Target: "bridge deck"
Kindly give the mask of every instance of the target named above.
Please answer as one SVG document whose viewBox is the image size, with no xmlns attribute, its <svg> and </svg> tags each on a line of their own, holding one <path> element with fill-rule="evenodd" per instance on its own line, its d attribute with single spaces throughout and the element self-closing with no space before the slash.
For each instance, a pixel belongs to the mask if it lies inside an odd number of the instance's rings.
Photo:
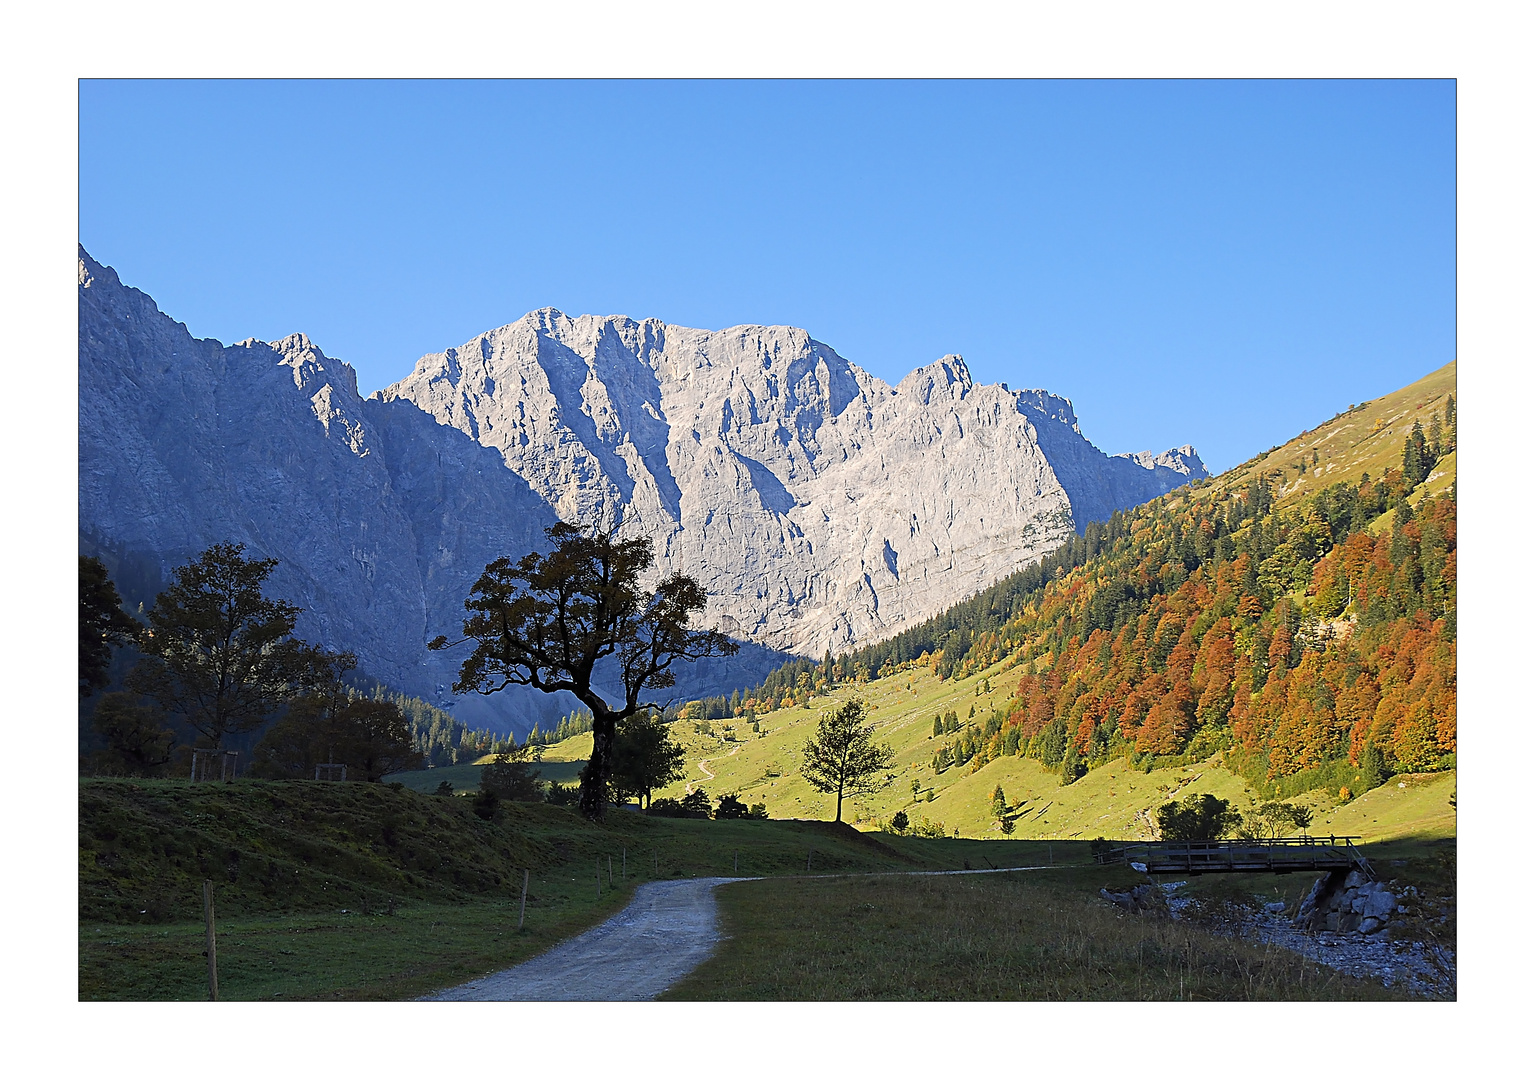
<svg viewBox="0 0 1535 1080">
<path fill-rule="evenodd" d="M 1358 837 L 1302 837 L 1271 840 L 1254 840 L 1144 843 L 1128 845 L 1102 852 L 1095 856 L 1099 862 L 1126 862 L 1150 874 L 1261 873 L 1320 872 L 1359 869 L 1373 877 L 1369 864 L 1350 842 Z"/>
</svg>

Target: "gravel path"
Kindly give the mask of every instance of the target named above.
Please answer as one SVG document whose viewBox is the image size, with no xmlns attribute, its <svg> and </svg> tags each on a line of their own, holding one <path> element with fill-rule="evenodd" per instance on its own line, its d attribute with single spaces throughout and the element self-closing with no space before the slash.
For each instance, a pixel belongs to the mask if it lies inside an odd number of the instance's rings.
<svg viewBox="0 0 1535 1080">
<path fill-rule="evenodd" d="M 480 1001 L 633 1001 L 653 999 L 704 961 L 720 939 L 714 888 L 721 884 L 754 878 L 712 877 L 640 884 L 631 903 L 604 923 L 523 964 L 488 975 L 431 996 L 423 1000 Z"/>
</svg>

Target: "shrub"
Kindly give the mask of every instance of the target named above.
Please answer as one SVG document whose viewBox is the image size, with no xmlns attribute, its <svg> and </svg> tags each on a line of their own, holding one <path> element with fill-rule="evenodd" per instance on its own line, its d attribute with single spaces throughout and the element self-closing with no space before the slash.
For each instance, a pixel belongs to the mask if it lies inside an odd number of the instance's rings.
<svg viewBox="0 0 1535 1080">
<path fill-rule="evenodd" d="M 499 805 L 500 800 L 494 790 L 488 789 L 481 789 L 474 798 L 473 807 L 474 813 L 483 820 L 489 820 L 494 817 Z"/>
<path fill-rule="evenodd" d="M 454 786 L 450 781 L 444 780 L 439 783 L 434 794 L 438 796 L 452 796 L 454 793 Z"/>
<path fill-rule="evenodd" d="M 1311 823 L 1312 813 L 1308 808 L 1284 802 L 1268 801 L 1258 805 L 1247 814 L 1238 833 L 1243 839 L 1275 839 L 1295 829 L 1304 829 Z"/>
<path fill-rule="evenodd" d="M 1180 801 L 1163 804 L 1157 811 L 1156 817 L 1161 839 L 1165 841 L 1184 842 L 1215 840 L 1240 826 L 1243 816 L 1231 807 L 1228 802 L 1208 794 L 1191 794 Z"/>
<path fill-rule="evenodd" d="M 521 747 L 509 755 L 505 753 L 498 754 L 492 762 L 482 767 L 480 779 L 480 790 L 494 793 L 498 799 L 521 802 L 541 802 L 542 795 L 537 779 L 537 773 L 522 756 L 527 747 Z"/>
<path fill-rule="evenodd" d="M 890 824 L 890 828 L 897 833 L 904 833 L 907 829 L 909 825 L 909 819 L 905 812 L 898 810 L 891 819 Z"/>
<path fill-rule="evenodd" d="M 668 798 L 655 799 L 649 804 L 648 812 L 660 817 L 707 819 L 711 817 L 709 798 L 701 787 L 679 800 Z"/>
<path fill-rule="evenodd" d="M 680 801 L 680 805 L 686 817 L 702 818 L 706 819 L 710 817 L 710 801 L 704 789 L 700 788 L 684 796 Z"/>
<path fill-rule="evenodd" d="M 579 805 L 580 791 L 578 784 L 562 785 L 551 781 L 545 793 L 545 800 L 552 805 L 564 807 Z"/>
<path fill-rule="evenodd" d="M 718 806 L 713 815 L 715 819 L 740 819 L 748 816 L 748 809 L 746 804 L 742 803 L 736 795 L 732 794 L 724 794 L 719 797 Z"/>
<path fill-rule="evenodd" d="M 947 835 L 944 824 L 940 822 L 934 823 L 924 817 L 919 824 L 911 828 L 912 834 L 920 837 L 943 838 Z"/>
</svg>

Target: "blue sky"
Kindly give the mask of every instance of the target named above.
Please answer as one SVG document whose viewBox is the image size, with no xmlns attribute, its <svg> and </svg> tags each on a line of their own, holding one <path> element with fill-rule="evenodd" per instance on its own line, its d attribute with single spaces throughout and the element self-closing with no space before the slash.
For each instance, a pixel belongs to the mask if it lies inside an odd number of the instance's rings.
<svg viewBox="0 0 1535 1080">
<path fill-rule="evenodd" d="M 948 352 L 964 354 L 977 380 L 1048 389 L 1073 399 L 1085 434 L 1109 453 L 1193 443 L 1213 470 L 1229 467 L 1354 403 L 1392 390 L 1455 358 L 1455 90 L 1452 81 L 1136 82 L 115 82 L 80 83 L 80 242 L 201 337 L 271 339 L 297 330 L 356 367 L 365 394 L 407 374 L 415 361 L 542 306 L 716 328 L 743 323 L 795 324 L 890 382 Z"/>
</svg>

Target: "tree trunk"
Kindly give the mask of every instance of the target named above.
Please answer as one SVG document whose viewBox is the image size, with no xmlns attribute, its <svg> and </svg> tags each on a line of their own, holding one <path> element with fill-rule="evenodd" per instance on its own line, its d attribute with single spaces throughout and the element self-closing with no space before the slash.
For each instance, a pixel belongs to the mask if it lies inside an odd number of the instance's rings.
<svg viewBox="0 0 1535 1080">
<path fill-rule="evenodd" d="M 840 815 L 843 797 L 843 785 L 839 782 L 837 793 L 836 815 L 835 822 L 840 823 Z"/>
<path fill-rule="evenodd" d="M 616 736 L 616 718 L 611 714 L 598 715 L 594 711 L 593 730 L 594 743 L 592 754 L 582 779 L 580 801 L 581 812 L 589 819 L 596 821 L 604 817 L 606 806 L 606 794 L 612 767 L 612 751 Z"/>
</svg>

